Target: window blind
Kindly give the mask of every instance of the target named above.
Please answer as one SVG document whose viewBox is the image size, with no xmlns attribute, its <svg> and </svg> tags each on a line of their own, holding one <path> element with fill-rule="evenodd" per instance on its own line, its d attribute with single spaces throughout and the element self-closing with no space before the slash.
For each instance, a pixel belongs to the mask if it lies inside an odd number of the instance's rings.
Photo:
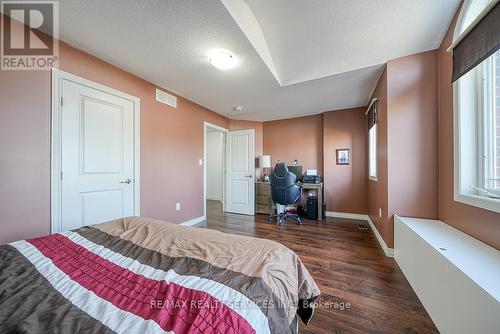
<svg viewBox="0 0 500 334">
<path fill-rule="evenodd" d="M 376 99 L 374 99 L 372 103 L 371 103 L 367 112 L 368 120 L 368 129 L 370 130 L 377 122 L 378 121 L 377 116 L 378 100 Z"/>
<path fill-rule="evenodd" d="M 453 69 L 452 82 L 456 81 L 462 76 L 475 67 L 498 50 L 500 47 L 500 2 L 494 0 L 491 5 L 486 8 L 487 13 L 478 17 L 478 19 L 471 24 L 472 28 L 465 31 L 459 38 L 459 42 L 452 45 L 453 55 Z"/>
</svg>

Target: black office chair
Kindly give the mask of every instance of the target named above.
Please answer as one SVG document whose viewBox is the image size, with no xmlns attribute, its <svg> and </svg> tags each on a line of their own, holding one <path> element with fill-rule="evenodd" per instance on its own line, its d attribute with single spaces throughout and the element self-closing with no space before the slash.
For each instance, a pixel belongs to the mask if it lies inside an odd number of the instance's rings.
<svg viewBox="0 0 500 334">
<path fill-rule="evenodd" d="M 296 182 L 296 177 L 294 173 L 289 172 L 286 163 L 278 162 L 272 172 L 270 179 L 271 196 L 274 203 L 286 206 L 299 202 L 302 194 L 302 189 Z M 296 214 L 291 214 L 286 212 L 278 213 L 278 208 L 276 213 L 269 215 L 268 219 L 270 223 L 275 217 L 280 227 L 288 218 L 295 220 L 297 224 L 302 224 L 300 217 Z"/>
</svg>

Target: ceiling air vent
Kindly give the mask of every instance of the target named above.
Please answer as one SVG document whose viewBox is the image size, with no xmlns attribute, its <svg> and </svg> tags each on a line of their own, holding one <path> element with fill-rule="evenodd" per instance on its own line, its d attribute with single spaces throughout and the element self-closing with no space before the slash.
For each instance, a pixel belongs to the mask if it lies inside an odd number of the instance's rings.
<svg viewBox="0 0 500 334">
<path fill-rule="evenodd" d="M 166 104 L 175 108 L 177 107 L 177 98 L 174 96 L 158 89 L 156 89 L 156 100 L 159 102 Z"/>
</svg>

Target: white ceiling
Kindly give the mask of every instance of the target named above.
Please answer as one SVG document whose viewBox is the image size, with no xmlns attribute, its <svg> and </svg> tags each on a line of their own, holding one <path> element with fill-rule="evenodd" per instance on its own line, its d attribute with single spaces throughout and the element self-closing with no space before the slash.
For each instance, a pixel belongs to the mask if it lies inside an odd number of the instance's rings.
<svg viewBox="0 0 500 334">
<path fill-rule="evenodd" d="M 295 84 L 383 63 L 388 60 L 438 48 L 460 0 L 363 0 L 359 1 L 331 0 L 316 0 L 312 1 L 294 0 L 245 0 L 261 27 L 279 76 L 283 85 Z"/>
<path fill-rule="evenodd" d="M 386 60 L 437 48 L 460 0 L 316 0 L 312 1 L 290 0 L 139 0 L 59 0 L 60 35 L 62 40 L 149 81 L 230 118 L 262 121 L 314 114 L 325 111 L 366 105 Z M 207 54 L 215 48 L 229 49 L 238 57 L 240 61 L 238 68 L 226 71 L 216 69 L 208 63 Z M 235 105 L 244 109 L 239 112 L 234 110 Z"/>
</svg>

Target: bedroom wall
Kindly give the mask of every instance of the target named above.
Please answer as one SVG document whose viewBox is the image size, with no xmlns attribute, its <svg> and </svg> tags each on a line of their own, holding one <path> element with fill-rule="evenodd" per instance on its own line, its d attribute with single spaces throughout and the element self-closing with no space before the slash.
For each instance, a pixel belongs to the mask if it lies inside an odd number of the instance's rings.
<svg viewBox="0 0 500 334">
<path fill-rule="evenodd" d="M 322 114 L 310 116 L 293 118 L 289 119 L 265 122 L 263 124 L 263 151 L 271 156 L 272 165 L 274 166 L 279 159 L 288 164 L 292 163 L 294 159 L 298 159 L 298 161 L 303 167 L 304 172 L 308 169 L 317 169 L 321 176 L 323 173 L 323 118 Z"/>
<path fill-rule="evenodd" d="M 328 211 L 361 214 L 367 214 L 367 195 L 366 191 L 367 185 L 367 123 L 365 115 L 366 107 L 363 107 L 327 112 L 323 114 L 323 156 L 324 164 L 323 168 L 324 174 L 324 193 Z M 351 156 L 351 165 L 336 165 L 336 149 L 342 149 L 349 148 Z"/>
<path fill-rule="evenodd" d="M 379 97 L 378 132 L 378 181 L 368 180 L 368 198 L 369 216 L 387 245 L 392 248 L 394 243 L 394 215 L 438 219 L 438 110 L 437 87 L 437 51 L 430 51 L 388 61 L 372 98 Z M 382 212 L 382 217 L 379 216 L 379 208 Z"/>
<path fill-rule="evenodd" d="M 203 216 L 203 168 L 198 165 L 198 159 L 203 158 L 203 122 L 206 121 L 229 129 L 228 119 L 182 97 L 178 97 L 178 108 L 175 109 L 155 101 L 155 90 L 156 86 L 114 66 L 64 43 L 60 43 L 60 69 L 141 98 L 141 215 L 177 223 Z M 51 77 L 49 71 L 0 71 L 0 153 L 2 157 L 0 172 L 3 178 L 0 190 L 0 244 L 23 238 L 50 233 L 50 121 Z M 181 202 L 182 211 L 175 211 L 175 202 Z"/>
<path fill-rule="evenodd" d="M 50 82 L 50 72 L 42 71 L 0 71 L 0 173 L 2 180 L 0 187 L 0 244 L 24 238 L 39 236 L 49 233 L 50 227 L 50 98 L 51 91 Z"/>
<path fill-rule="evenodd" d="M 389 225 L 388 234 L 389 247 L 393 246 L 394 215 L 434 219 L 438 219 L 438 114 L 437 75 L 438 71 L 437 52 L 433 50 L 392 60 L 387 63 L 388 83 L 388 95 L 387 99 L 388 121 L 388 196 Z"/>
<path fill-rule="evenodd" d="M 198 165 L 198 159 L 203 158 L 203 122 L 206 121 L 225 128 L 230 127 L 228 119 L 182 97 L 178 97 L 177 108 L 173 108 L 155 101 L 155 85 L 132 75 L 88 54 L 62 43 L 60 47 L 60 69 L 109 86 L 139 97 L 141 101 L 141 215 L 176 223 L 180 223 L 203 215 L 203 167 Z M 182 211 L 175 211 L 175 202 L 181 202 Z M 190 177 L 177 177 L 181 175 Z"/>
<path fill-rule="evenodd" d="M 366 157 L 367 141 L 365 107 L 326 112 L 318 115 L 266 122 L 263 123 L 264 153 L 271 156 L 273 166 L 279 159 L 289 164 L 296 158 L 303 165 L 303 169 L 317 169 L 324 180 L 324 193 L 328 211 L 363 214 L 367 214 L 367 184 Z M 335 153 L 336 148 L 351 148 L 352 165 L 347 166 L 336 166 Z"/>
<path fill-rule="evenodd" d="M 457 17 L 459 12 L 458 11 L 438 51 L 439 71 L 438 75 L 439 131 L 439 218 L 446 223 L 482 241 L 499 250 L 500 250 L 500 214 L 454 201 L 453 158 L 453 85 L 451 84 L 452 70 L 452 56 L 445 50 L 451 45 Z"/>
</svg>

